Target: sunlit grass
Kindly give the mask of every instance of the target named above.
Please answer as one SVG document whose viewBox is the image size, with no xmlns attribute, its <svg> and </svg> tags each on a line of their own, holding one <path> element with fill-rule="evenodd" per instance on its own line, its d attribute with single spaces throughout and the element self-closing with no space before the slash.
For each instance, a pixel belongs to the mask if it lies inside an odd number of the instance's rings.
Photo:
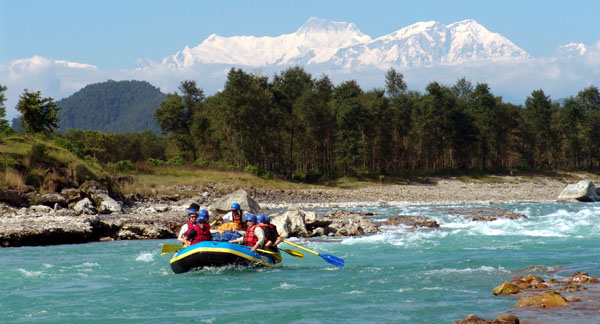
<svg viewBox="0 0 600 324">
<path fill-rule="evenodd" d="M 0 188 L 5 189 L 10 189 L 23 190 L 25 187 L 25 181 L 23 175 L 17 171 L 11 168 L 5 169 L 0 178 Z"/>
</svg>

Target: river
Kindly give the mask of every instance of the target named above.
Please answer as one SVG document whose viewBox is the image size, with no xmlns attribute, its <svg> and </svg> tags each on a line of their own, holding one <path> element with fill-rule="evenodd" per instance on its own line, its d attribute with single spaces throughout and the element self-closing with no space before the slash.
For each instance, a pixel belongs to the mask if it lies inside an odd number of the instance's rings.
<svg viewBox="0 0 600 324">
<path fill-rule="evenodd" d="M 177 240 L 122 241 L 69 245 L 10 248 L 0 248 L 0 323 L 176 323 L 450 323 L 471 313 L 486 318 L 520 311 L 513 308 L 518 298 L 513 296 L 493 296 L 492 289 L 516 275 L 534 274 L 560 280 L 576 271 L 585 271 L 595 277 L 600 276 L 600 204 L 548 203 L 521 203 L 493 206 L 525 214 L 527 218 L 486 222 L 473 222 L 447 212 L 447 208 L 482 207 L 475 205 L 371 207 L 356 209 L 376 212 L 374 218 L 381 221 L 396 215 L 417 215 L 435 218 L 441 228 L 416 230 L 394 227 L 383 227 L 380 233 L 366 236 L 293 241 L 318 252 L 337 256 L 345 260 L 345 267 L 334 267 L 319 257 L 305 252 L 304 260 L 283 253 L 284 267 L 275 269 L 213 268 L 175 275 L 169 267 L 169 255 L 160 256 L 161 245 Z M 523 323 L 596 323 L 599 319 L 598 312 L 573 314 L 568 312 L 551 313 L 542 311 L 516 313 Z"/>
</svg>

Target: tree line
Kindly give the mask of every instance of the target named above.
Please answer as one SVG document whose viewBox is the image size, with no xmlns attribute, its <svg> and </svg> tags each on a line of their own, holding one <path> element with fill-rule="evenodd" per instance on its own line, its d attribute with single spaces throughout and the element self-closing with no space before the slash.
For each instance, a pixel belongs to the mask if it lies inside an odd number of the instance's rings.
<svg viewBox="0 0 600 324">
<path fill-rule="evenodd" d="M 146 161 L 150 158 L 163 160 L 174 157 L 198 165 L 220 164 L 251 169 L 260 174 L 275 174 L 304 181 L 351 175 L 365 176 L 398 175 L 417 171 L 431 173 L 477 170 L 492 172 L 515 170 L 600 170 L 600 91 L 593 85 L 560 103 L 553 102 L 541 89 L 533 91 L 523 105 L 512 104 L 493 94 L 489 85 L 460 78 L 453 86 L 431 81 L 424 93 L 408 90 L 403 75 L 392 68 L 386 72 L 384 88 L 364 91 L 354 79 L 335 86 L 326 75 L 316 78 L 300 67 L 291 67 L 269 78 L 235 69 L 229 71 L 223 90 L 207 97 L 195 81 L 182 81 L 177 92 L 170 93 L 154 112 L 154 116 L 164 136 L 141 133 L 116 135 L 97 132 L 71 131 L 60 136 L 85 153 L 105 162 L 114 162 L 122 160 Z"/>
</svg>

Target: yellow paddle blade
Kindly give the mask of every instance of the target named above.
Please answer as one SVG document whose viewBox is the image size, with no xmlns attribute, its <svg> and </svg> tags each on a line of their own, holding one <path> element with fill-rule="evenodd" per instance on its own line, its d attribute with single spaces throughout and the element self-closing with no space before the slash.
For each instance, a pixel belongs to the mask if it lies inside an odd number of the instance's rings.
<svg viewBox="0 0 600 324">
<path fill-rule="evenodd" d="M 182 245 L 176 244 L 165 244 L 162 246 L 161 255 L 163 255 L 169 253 L 176 252 L 184 248 Z"/>
</svg>

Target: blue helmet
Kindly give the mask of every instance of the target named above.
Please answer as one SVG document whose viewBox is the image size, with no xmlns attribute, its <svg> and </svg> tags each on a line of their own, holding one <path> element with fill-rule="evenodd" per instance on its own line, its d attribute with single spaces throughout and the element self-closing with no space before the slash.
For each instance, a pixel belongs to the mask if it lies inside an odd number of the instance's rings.
<svg viewBox="0 0 600 324">
<path fill-rule="evenodd" d="M 271 222 L 269 221 L 271 221 L 269 216 L 265 215 L 265 221 L 264 222 L 268 224 Z"/>
<path fill-rule="evenodd" d="M 190 213 L 191 214 L 198 214 L 198 211 L 195 209 L 188 209 L 187 214 L 189 218 Z"/>
<path fill-rule="evenodd" d="M 256 214 L 257 222 L 260 223 L 265 223 L 266 216 L 263 214 L 258 214 L 257 216 Z"/>
<path fill-rule="evenodd" d="M 241 208 L 239 203 L 234 202 L 233 204 L 232 202 L 231 209 L 232 210 L 240 210 L 240 208 Z"/>
<path fill-rule="evenodd" d="M 257 216 L 253 214 L 248 214 L 246 218 L 246 221 L 250 221 L 254 223 L 252 224 L 256 224 L 257 222 Z"/>
<path fill-rule="evenodd" d="M 209 215 L 207 210 L 203 209 L 199 211 L 199 214 L 197 218 L 197 222 L 204 221 L 208 221 Z"/>
</svg>

